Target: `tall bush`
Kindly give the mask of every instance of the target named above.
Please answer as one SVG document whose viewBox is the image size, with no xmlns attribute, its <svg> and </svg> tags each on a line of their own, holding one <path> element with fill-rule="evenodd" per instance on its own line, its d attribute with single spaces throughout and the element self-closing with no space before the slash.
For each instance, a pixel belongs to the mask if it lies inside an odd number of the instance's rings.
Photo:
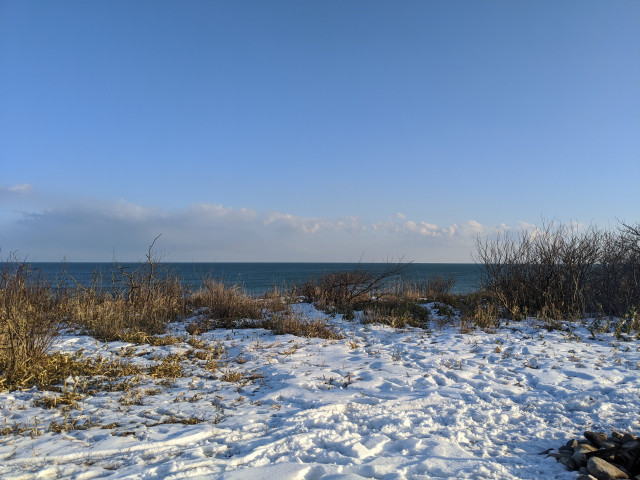
<svg viewBox="0 0 640 480">
<path fill-rule="evenodd" d="M 612 315 L 624 315 L 629 309 L 640 306 L 638 235 L 630 226 L 615 232 L 602 230 L 592 226 L 582 230 L 552 221 L 533 231 L 522 231 L 516 234 L 503 232 L 491 238 L 477 239 L 475 260 L 484 265 L 485 271 L 482 286 L 493 293 L 511 318 L 518 319 L 527 314 L 536 315 L 551 319 L 582 316 L 599 310 Z"/>
</svg>

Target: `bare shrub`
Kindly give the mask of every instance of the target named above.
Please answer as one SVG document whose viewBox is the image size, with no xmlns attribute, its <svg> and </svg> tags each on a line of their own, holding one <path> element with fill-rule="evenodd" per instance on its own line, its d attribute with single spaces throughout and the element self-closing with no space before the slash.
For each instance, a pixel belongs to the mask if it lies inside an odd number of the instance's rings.
<svg viewBox="0 0 640 480">
<path fill-rule="evenodd" d="M 382 272 L 375 272 L 363 270 L 360 263 L 353 270 L 329 273 L 316 280 L 309 280 L 301 287 L 300 292 L 308 301 L 315 302 L 319 308 L 328 308 L 332 307 L 342 311 L 352 310 L 356 304 L 363 302 L 370 301 L 372 297 L 379 297 L 390 294 L 394 289 L 394 283 L 400 275 L 410 264 L 401 262 L 395 263 L 388 263 Z"/>
<path fill-rule="evenodd" d="M 60 308 L 66 294 L 62 288 L 53 289 L 47 280 L 32 270 L 29 264 L 17 260 L 14 255 L 9 255 L 0 273 L 0 373 L 0 386 L 5 385 L 16 384 L 38 370 L 46 358 L 47 350 L 57 335 L 60 317 Z"/>
<path fill-rule="evenodd" d="M 477 239 L 476 260 L 484 264 L 485 272 L 482 285 L 493 294 L 512 319 L 519 319 L 528 315 L 537 315 L 550 321 L 565 318 L 581 317 L 588 313 L 602 309 L 606 314 L 623 315 L 630 307 L 638 305 L 640 300 L 638 281 L 640 255 L 633 249 L 639 245 L 633 229 L 627 228 L 617 233 L 604 231 L 592 226 L 582 230 L 552 222 L 532 232 L 523 231 L 515 235 L 504 232 L 491 239 Z"/>
<path fill-rule="evenodd" d="M 594 301 L 599 308 L 606 313 L 621 316 L 630 313 L 630 309 L 640 309 L 640 223 L 634 226 L 623 224 L 617 232 L 606 232 L 603 236 L 603 247 L 600 260 L 595 269 Z"/>
</svg>

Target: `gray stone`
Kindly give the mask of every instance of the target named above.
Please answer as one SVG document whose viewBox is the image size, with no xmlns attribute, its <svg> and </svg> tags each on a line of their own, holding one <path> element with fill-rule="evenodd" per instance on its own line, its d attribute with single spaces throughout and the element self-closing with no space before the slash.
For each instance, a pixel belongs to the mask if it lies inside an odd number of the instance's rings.
<svg viewBox="0 0 640 480">
<path fill-rule="evenodd" d="M 607 440 L 608 441 L 602 441 L 597 445 L 601 448 L 608 449 L 614 449 L 619 446 L 615 443 L 611 441 Z"/>
<path fill-rule="evenodd" d="M 572 458 L 567 456 L 563 456 L 563 457 L 558 458 L 558 462 L 562 463 L 568 470 L 576 470 L 577 466 L 575 462 Z"/>
<path fill-rule="evenodd" d="M 578 467 L 585 466 L 587 462 L 587 458 L 586 453 L 593 452 L 599 450 L 591 445 L 584 445 L 580 445 L 576 448 L 572 458 L 575 462 Z"/>
<path fill-rule="evenodd" d="M 578 445 L 578 441 L 575 439 L 574 439 L 567 441 L 567 443 L 565 445 L 566 448 L 575 449 Z"/>
<path fill-rule="evenodd" d="M 620 432 L 616 431 L 612 431 L 611 434 L 611 438 L 615 438 L 619 440 L 623 438 L 624 434 Z"/>
<path fill-rule="evenodd" d="M 597 447 L 602 448 L 612 448 L 616 446 L 613 443 L 608 441 L 608 438 L 606 434 L 602 432 L 596 432 L 586 431 L 584 433 L 584 437 Z"/>
<path fill-rule="evenodd" d="M 616 467 L 604 460 L 597 457 L 590 457 L 587 463 L 588 472 L 599 480 L 628 479 L 628 475 Z"/>
<path fill-rule="evenodd" d="M 553 452 L 546 456 L 549 457 L 549 456 L 555 458 L 558 462 L 561 458 L 566 457 L 571 457 L 571 455 L 569 455 L 562 453 L 557 452 Z"/>
<path fill-rule="evenodd" d="M 634 450 L 640 447 L 640 442 L 636 440 L 632 440 L 634 441 L 627 442 L 622 445 L 622 448 L 632 450 Z"/>
</svg>

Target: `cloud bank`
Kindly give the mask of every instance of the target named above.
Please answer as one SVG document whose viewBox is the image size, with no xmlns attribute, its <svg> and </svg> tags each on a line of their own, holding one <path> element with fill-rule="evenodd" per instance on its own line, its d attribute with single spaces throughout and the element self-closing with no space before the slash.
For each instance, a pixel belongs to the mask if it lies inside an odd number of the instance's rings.
<svg viewBox="0 0 640 480">
<path fill-rule="evenodd" d="M 123 261 L 140 260 L 149 244 L 157 235 L 163 234 L 156 245 L 167 261 L 359 261 L 378 261 L 398 257 L 419 262 L 470 262 L 475 237 L 494 230 L 472 220 L 463 223 L 441 226 L 424 221 L 412 220 L 402 213 L 378 222 L 367 223 L 354 216 L 338 218 L 305 217 L 279 212 L 261 212 L 247 208 L 237 208 L 211 203 L 200 203 L 177 209 L 164 209 L 144 206 L 121 200 L 113 202 L 90 199 L 29 211 L 3 208 L 4 213 L 0 219 L 0 243 L 3 253 L 14 252 L 33 261 L 111 261 L 114 257 Z M 3 191 L 30 192 L 30 186 L 17 186 Z"/>
</svg>

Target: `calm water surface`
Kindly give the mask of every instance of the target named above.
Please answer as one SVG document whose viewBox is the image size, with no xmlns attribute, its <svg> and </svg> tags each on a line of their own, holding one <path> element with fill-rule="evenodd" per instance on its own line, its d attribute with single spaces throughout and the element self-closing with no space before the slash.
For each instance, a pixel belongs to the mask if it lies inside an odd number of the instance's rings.
<svg viewBox="0 0 640 480">
<path fill-rule="evenodd" d="M 171 272 L 179 277 L 183 285 L 196 289 L 202 285 L 203 279 L 211 278 L 220 280 L 230 285 L 238 284 L 244 287 L 248 293 L 257 295 L 265 293 L 275 287 L 288 287 L 301 284 L 310 279 L 317 278 L 325 274 L 338 271 L 347 271 L 357 268 L 375 273 L 384 271 L 387 266 L 382 263 L 204 263 L 161 263 L 162 270 Z M 480 266 L 473 264 L 435 263 L 415 263 L 408 266 L 397 280 L 413 282 L 423 282 L 434 276 L 455 277 L 454 293 L 467 293 L 478 289 L 479 278 L 482 271 Z M 105 288 L 110 287 L 114 263 L 65 263 L 64 270 L 79 283 L 86 286 L 90 286 L 95 273 Z M 69 283 L 68 277 L 61 275 L 63 267 L 62 263 L 31 263 L 32 267 L 38 270 L 52 282 L 60 278 Z M 143 265 L 136 263 L 125 263 L 121 264 L 130 271 Z"/>
</svg>

